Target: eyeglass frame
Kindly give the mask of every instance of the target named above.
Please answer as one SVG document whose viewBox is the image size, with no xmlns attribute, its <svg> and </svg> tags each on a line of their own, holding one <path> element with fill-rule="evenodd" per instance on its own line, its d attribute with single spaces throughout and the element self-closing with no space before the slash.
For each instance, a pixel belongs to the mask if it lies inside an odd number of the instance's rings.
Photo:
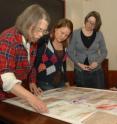
<svg viewBox="0 0 117 124">
<path fill-rule="evenodd" d="M 97 25 L 96 24 L 96 21 L 95 23 L 90 20 L 87 20 L 86 23 L 88 23 L 93 26 Z"/>
<path fill-rule="evenodd" d="M 44 35 L 48 34 L 48 30 L 41 29 L 40 27 L 37 27 L 33 30 L 36 32 L 40 32 Z"/>
</svg>

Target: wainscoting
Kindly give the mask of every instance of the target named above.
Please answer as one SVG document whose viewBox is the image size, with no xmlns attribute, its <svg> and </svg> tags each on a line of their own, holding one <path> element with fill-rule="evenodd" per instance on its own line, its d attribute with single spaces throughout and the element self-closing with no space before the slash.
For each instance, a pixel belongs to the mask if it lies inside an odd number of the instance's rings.
<svg viewBox="0 0 117 124">
<path fill-rule="evenodd" d="M 109 70 L 108 73 L 108 86 L 109 88 L 115 86 L 117 86 L 117 70 Z"/>
</svg>

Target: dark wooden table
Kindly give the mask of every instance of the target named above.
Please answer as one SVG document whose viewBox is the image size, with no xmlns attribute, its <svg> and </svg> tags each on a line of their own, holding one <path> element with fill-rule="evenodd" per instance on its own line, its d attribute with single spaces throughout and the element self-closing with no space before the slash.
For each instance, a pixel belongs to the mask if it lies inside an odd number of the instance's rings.
<svg viewBox="0 0 117 124">
<path fill-rule="evenodd" d="M 9 122 L 11 124 L 68 124 L 68 123 L 55 119 L 39 114 L 28 110 L 26 110 L 17 106 L 6 103 L 0 101 L 0 118 L 5 120 Z"/>
</svg>

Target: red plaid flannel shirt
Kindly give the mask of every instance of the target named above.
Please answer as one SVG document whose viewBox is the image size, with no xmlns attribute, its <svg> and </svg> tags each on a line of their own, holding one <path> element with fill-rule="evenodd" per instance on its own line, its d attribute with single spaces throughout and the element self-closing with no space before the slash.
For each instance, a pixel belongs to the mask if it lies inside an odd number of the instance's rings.
<svg viewBox="0 0 117 124">
<path fill-rule="evenodd" d="M 27 52 L 22 43 L 22 35 L 17 31 L 15 27 L 12 27 L 12 28 L 5 30 L 0 36 L 0 99 L 5 99 L 3 98 L 7 96 L 6 94 L 8 93 L 4 93 L 2 90 L 2 85 L 3 83 L 1 79 L 1 74 L 3 74 L 7 72 L 13 72 L 15 74 L 16 78 L 23 81 L 23 80 L 27 80 L 28 76 L 30 73 L 35 59 L 37 47 L 37 44 L 31 44 L 30 49 L 30 64 L 28 61 L 28 56 Z M 35 71 L 33 71 L 29 80 L 31 82 L 35 80 L 36 79 L 35 76 L 36 76 Z"/>
</svg>

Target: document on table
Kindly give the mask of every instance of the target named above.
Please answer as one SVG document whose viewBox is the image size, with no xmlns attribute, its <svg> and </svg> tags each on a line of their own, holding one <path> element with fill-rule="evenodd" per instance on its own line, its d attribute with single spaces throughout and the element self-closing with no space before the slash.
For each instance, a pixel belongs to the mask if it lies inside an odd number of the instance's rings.
<svg viewBox="0 0 117 124">
<path fill-rule="evenodd" d="M 49 113 L 44 115 L 54 118 L 58 119 L 74 124 L 94 124 L 94 120 L 96 119 L 102 121 L 98 121 L 101 123 L 96 122 L 95 124 L 113 124 L 117 124 L 117 92 L 113 91 L 103 90 L 88 88 L 73 87 L 69 88 L 59 88 L 51 90 L 46 91 L 42 94 L 44 95 L 40 97 L 47 105 L 49 110 Z M 17 97 L 13 98 L 5 100 L 3 101 L 5 102 L 19 106 L 31 111 L 35 111 L 34 110 L 30 105 L 26 103 L 26 101 L 21 99 Z M 112 119 L 113 120 L 112 123 L 109 121 L 106 123 L 106 118 L 110 120 Z"/>
</svg>

